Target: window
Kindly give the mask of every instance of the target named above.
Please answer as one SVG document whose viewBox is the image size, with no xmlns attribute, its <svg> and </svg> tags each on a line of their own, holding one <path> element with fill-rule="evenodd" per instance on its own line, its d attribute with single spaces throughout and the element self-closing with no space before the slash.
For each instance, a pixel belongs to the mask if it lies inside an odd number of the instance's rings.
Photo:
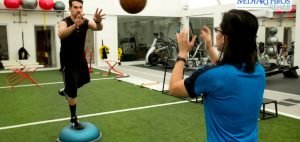
<svg viewBox="0 0 300 142">
<path fill-rule="evenodd" d="M 128 61 L 145 60 L 146 54 L 148 50 L 154 42 L 156 37 L 154 33 L 163 33 L 164 36 L 170 38 L 175 41 L 176 37 L 175 37 L 179 20 L 181 18 L 175 17 L 147 17 L 120 16 L 118 19 L 118 36 L 119 46 L 122 50 L 122 54 L 121 61 Z"/>
</svg>

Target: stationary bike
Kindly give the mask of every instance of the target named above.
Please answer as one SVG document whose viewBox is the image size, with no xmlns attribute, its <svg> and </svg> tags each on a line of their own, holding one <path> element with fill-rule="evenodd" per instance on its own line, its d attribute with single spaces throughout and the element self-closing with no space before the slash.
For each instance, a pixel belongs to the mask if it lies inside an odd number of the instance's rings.
<svg viewBox="0 0 300 142">
<path fill-rule="evenodd" d="M 145 59 L 145 66 L 155 66 L 159 64 L 161 64 L 171 68 L 173 67 L 176 61 L 178 50 L 177 43 L 172 39 L 168 37 L 164 36 L 165 35 L 161 32 L 157 33 L 154 33 L 154 39 L 152 44 L 149 50 L 147 51 Z"/>
<path fill-rule="evenodd" d="M 205 56 L 205 51 L 202 46 L 203 45 L 201 39 L 200 41 L 198 37 L 197 36 L 196 41 L 194 45 L 194 48 L 190 51 L 187 62 L 186 66 L 189 68 L 199 68 L 197 67 L 202 66 L 208 63 L 209 61 L 208 62 L 208 57 Z M 189 24 L 190 28 L 189 39 L 190 41 L 195 34 L 193 30 L 193 28 L 191 22 Z"/>
</svg>

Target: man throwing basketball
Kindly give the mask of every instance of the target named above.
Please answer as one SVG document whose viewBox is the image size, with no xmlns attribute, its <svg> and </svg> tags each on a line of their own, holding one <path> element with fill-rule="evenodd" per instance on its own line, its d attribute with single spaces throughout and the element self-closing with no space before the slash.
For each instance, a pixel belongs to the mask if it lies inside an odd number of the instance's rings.
<svg viewBox="0 0 300 142">
<path fill-rule="evenodd" d="M 58 29 L 58 35 L 61 40 L 61 45 L 60 58 L 64 83 L 65 87 L 59 91 L 60 96 L 65 96 L 68 102 L 71 114 L 70 122 L 72 123 L 72 128 L 79 130 L 84 128 L 79 122 L 77 118 L 76 111 L 76 105 L 77 89 L 81 87 L 86 83 L 90 82 L 90 78 L 88 69 L 87 62 L 84 56 L 84 49 L 86 34 L 88 29 L 99 31 L 103 29 L 102 20 L 105 14 L 101 14 L 102 12 L 102 8 L 100 11 L 97 9 L 94 15 L 93 20 L 89 20 L 83 17 L 84 16 L 83 11 L 83 0 L 69 0 L 69 10 L 71 15 L 65 18 L 59 22 Z"/>
</svg>

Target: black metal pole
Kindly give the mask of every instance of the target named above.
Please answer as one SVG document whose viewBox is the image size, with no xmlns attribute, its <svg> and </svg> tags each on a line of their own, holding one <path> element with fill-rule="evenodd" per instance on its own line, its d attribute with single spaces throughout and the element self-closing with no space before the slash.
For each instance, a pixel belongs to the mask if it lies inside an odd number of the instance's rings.
<svg viewBox="0 0 300 142">
<path fill-rule="evenodd" d="M 167 62 L 166 60 L 165 66 L 164 75 L 163 82 L 162 93 L 164 93 L 164 89 L 166 76 L 167 66 Z"/>
<path fill-rule="evenodd" d="M 24 39 L 23 28 L 22 31 L 22 46 L 24 49 Z"/>
</svg>

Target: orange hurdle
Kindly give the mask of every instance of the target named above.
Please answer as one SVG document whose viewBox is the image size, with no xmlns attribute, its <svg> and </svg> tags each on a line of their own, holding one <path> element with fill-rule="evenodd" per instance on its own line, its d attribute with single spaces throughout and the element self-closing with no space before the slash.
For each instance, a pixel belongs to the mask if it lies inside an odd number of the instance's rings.
<svg viewBox="0 0 300 142">
<path fill-rule="evenodd" d="M 107 75 L 111 74 L 111 70 L 112 70 L 117 73 L 117 77 L 116 75 L 117 78 L 124 77 L 129 77 L 129 75 L 126 75 L 124 74 L 120 71 L 115 68 L 115 66 L 121 61 L 118 60 L 116 61 L 105 59 L 105 62 L 108 64 L 109 68 L 108 72 L 102 75 Z M 109 63 L 111 62 L 115 62 L 113 64 Z"/>
</svg>

